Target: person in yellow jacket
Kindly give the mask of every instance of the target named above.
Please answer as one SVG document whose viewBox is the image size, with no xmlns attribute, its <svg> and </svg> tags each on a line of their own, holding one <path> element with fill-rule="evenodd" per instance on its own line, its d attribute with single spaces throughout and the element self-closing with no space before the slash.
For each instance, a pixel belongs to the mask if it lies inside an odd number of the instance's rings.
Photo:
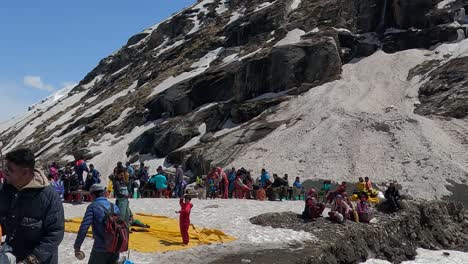
<svg viewBox="0 0 468 264">
<path fill-rule="evenodd" d="M 359 177 L 359 181 L 356 185 L 357 192 L 359 192 L 360 193 L 365 191 L 366 189 L 366 183 L 365 183 L 363 178 L 361 177 Z"/>
</svg>

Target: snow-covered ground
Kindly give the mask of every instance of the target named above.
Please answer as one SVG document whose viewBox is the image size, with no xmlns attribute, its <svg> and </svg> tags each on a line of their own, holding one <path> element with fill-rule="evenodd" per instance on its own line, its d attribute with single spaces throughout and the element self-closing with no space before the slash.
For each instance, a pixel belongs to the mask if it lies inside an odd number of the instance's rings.
<svg viewBox="0 0 468 264">
<path fill-rule="evenodd" d="M 167 263 L 208 263 L 216 258 L 243 250 L 252 251 L 277 248 L 287 248 L 292 244 L 296 247 L 304 242 L 316 239 L 308 233 L 268 227 L 263 227 L 251 224 L 248 218 L 269 212 L 278 212 L 291 211 L 299 213 L 303 210 L 303 201 L 290 201 L 276 202 L 244 200 L 203 200 L 193 199 L 194 206 L 191 216 L 191 222 L 198 226 L 218 229 L 237 238 L 234 242 L 224 244 L 206 245 L 185 250 L 162 253 L 145 253 L 131 252 L 131 260 L 138 264 Z M 175 212 L 179 207 L 177 199 L 139 199 L 130 201 L 132 212 L 143 212 L 176 218 L 179 216 Z M 419 249 L 416 260 L 404 262 L 404 264 L 456 264 L 467 263 L 468 253 L 452 251 L 431 251 Z M 87 256 L 86 260 L 80 261 L 74 258 L 73 245 L 76 235 L 67 233 L 59 249 L 59 263 L 86 263 L 93 242 L 91 238 L 86 238 L 82 248 Z M 79 205 L 64 204 L 66 218 L 80 217 L 84 214 L 87 204 Z M 390 264 L 386 260 L 369 260 L 364 264 Z M 448 252 L 450 256 L 444 256 L 442 252 Z"/>
<path fill-rule="evenodd" d="M 243 167 L 251 169 L 255 176 L 263 168 L 280 175 L 285 173 L 294 174 L 304 179 L 323 179 L 356 181 L 359 176 L 369 176 L 376 182 L 385 182 L 396 180 L 403 185 L 404 190 L 409 192 L 416 198 L 437 199 L 450 194 L 444 186 L 448 184 L 447 178 L 459 183 L 468 172 L 468 147 L 460 136 L 468 134 L 468 120 L 448 120 L 440 118 L 429 118 L 414 114 L 414 105 L 418 103 L 418 92 L 421 84 L 419 75 L 411 80 L 407 80 L 409 70 L 425 61 L 438 59 L 444 62 L 468 54 L 468 39 L 458 43 L 441 45 L 433 51 L 423 50 L 410 50 L 389 54 L 379 51 L 373 55 L 343 66 L 342 78 L 315 88 L 287 102 L 282 103 L 277 113 L 268 116 L 267 120 L 273 122 L 284 122 L 284 124 L 264 138 L 251 145 L 226 167 Z"/>
<path fill-rule="evenodd" d="M 194 206 L 191 216 L 191 222 L 197 226 L 220 229 L 227 234 L 236 237 L 236 241 L 230 243 L 214 245 L 206 245 L 181 251 L 146 254 L 131 251 L 131 259 L 137 264 L 168 263 L 206 263 L 217 257 L 235 252 L 241 249 L 251 249 L 252 251 L 273 248 L 287 248 L 290 244 L 299 245 L 305 241 L 310 241 L 314 239 L 309 233 L 268 227 L 257 226 L 250 223 L 249 218 L 268 212 L 281 212 L 288 211 L 301 212 L 303 208 L 303 201 L 263 202 L 248 200 L 203 200 L 193 199 Z M 174 218 L 179 216 L 174 212 L 180 208 L 177 199 L 139 199 L 130 201 L 132 212 L 141 212 L 162 215 Z M 67 233 L 59 249 L 59 263 L 87 263 L 87 258 L 83 261 L 76 260 L 74 256 L 73 245 L 76 235 Z M 78 217 L 84 214 L 87 204 L 79 205 L 64 204 L 66 218 Z M 88 238 L 84 242 L 82 249 L 88 256 L 92 246 L 92 239 Z"/>
</svg>

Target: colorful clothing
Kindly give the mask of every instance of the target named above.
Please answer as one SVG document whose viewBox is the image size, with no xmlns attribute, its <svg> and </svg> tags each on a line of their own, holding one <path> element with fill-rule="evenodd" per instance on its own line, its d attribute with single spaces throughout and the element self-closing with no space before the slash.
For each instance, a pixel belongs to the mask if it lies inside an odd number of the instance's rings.
<svg viewBox="0 0 468 264">
<path fill-rule="evenodd" d="M 180 230 L 183 241 L 183 243 L 187 245 L 189 242 L 189 234 L 188 232 L 190 224 L 190 216 L 191 210 L 193 206 L 194 205 L 189 202 L 185 203 L 182 197 L 179 202 L 181 209 L 179 212 L 180 213 L 179 222 L 180 226 Z"/>
</svg>

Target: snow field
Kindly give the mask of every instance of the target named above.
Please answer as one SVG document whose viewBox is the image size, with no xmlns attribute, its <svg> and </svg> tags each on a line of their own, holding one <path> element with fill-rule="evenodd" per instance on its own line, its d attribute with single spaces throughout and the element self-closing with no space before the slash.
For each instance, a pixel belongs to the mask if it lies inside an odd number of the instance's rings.
<svg viewBox="0 0 468 264">
<path fill-rule="evenodd" d="M 164 253 L 157 253 L 145 254 L 131 251 L 131 258 L 135 263 L 144 264 L 168 262 L 175 263 L 205 263 L 217 257 L 235 252 L 241 249 L 259 250 L 263 249 L 288 247 L 289 244 L 300 244 L 314 239 L 310 233 L 267 227 L 256 226 L 249 222 L 249 218 L 268 212 L 281 212 L 288 211 L 301 212 L 303 208 L 303 201 L 263 202 L 248 200 L 201 200 L 195 199 L 191 201 L 194 205 L 191 215 L 191 223 L 197 226 L 218 229 L 237 238 L 234 242 L 223 244 L 201 246 L 187 250 Z M 132 212 L 141 212 L 162 215 L 174 218 L 179 216 L 174 212 L 180 209 L 177 199 L 139 199 L 130 201 Z M 59 263 L 87 263 L 87 258 L 83 261 L 76 260 L 73 254 L 73 245 L 76 234 L 66 234 L 64 241 L 59 249 Z M 66 218 L 80 217 L 84 214 L 87 204 L 79 205 L 64 204 Z M 92 239 L 87 238 L 81 249 L 88 255 L 92 246 Z"/>
</svg>

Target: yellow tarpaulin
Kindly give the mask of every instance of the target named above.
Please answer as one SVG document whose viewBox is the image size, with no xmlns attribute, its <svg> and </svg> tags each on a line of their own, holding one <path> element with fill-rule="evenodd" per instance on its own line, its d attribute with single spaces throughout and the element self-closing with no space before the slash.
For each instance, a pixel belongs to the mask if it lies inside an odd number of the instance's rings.
<svg viewBox="0 0 468 264">
<path fill-rule="evenodd" d="M 148 215 L 138 213 L 133 216 L 137 219 L 151 227 L 145 230 L 145 232 L 134 232 L 130 234 L 129 243 L 130 250 L 147 253 L 162 252 L 181 250 L 206 244 L 225 243 L 234 241 L 236 238 L 226 235 L 222 231 L 214 229 L 202 228 L 191 225 L 189 229 L 190 242 L 188 246 L 184 246 L 182 243 L 182 238 L 180 232 L 178 219 L 169 218 L 164 216 Z M 65 221 L 65 232 L 78 233 L 82 218 L 74 218 Z M 92 238 L 91 227 L 87 235 Z"/>
</svg>

